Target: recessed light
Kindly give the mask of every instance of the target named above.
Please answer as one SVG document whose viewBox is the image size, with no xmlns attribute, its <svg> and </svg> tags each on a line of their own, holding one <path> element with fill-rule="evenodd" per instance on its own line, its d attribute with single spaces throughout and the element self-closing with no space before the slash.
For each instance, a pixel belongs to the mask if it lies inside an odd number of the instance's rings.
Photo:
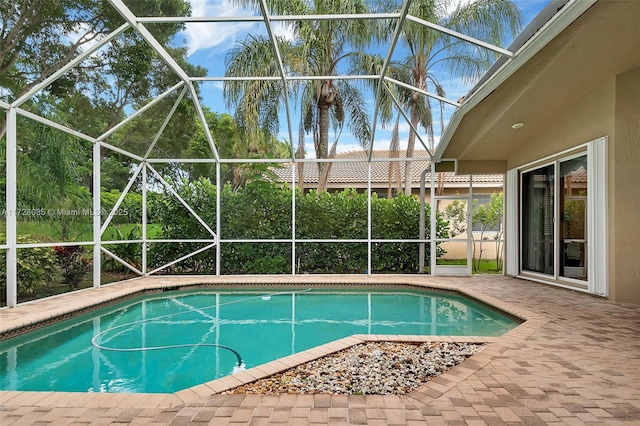
<svg viewBox="0 0 640 426">
<path fill-rule="evenodd" d="M 512 129 L 519 129 L 523 127 L 524 127 L 524 123 L 519 122 L 521 123 L 516 123 L 512 125 Z"/>
</svg>

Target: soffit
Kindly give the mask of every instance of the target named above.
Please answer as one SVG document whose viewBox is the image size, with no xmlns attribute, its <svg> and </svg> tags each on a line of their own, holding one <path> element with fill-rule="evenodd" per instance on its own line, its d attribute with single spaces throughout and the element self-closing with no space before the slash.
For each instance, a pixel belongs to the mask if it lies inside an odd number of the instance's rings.
<svg viewBox="0 0 640 426">
<path fill-rule="evenodd" d="M 506 160 L 515 151 L 525 148 L 536 136 L 565 111 L 574 107 L 592 91 L 601 87 L 614 76 L 640 66 L 640 1 L 612 1 L 600 0 L 568 27 L 495 90 L 463 116 L 441 157 L 463 160 Z M 514 130 L 510 127 L 517 122 L 527 123 L 522 129 Z"/>
</svg>

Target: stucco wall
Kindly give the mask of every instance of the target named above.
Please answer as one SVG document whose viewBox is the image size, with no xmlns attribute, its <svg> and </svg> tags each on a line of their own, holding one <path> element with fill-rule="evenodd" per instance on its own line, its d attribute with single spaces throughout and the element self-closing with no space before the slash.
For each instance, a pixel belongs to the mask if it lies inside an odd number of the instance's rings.
<svg viewBox="0 0 640 426">
<path fill-rule="evenodd" d="M 610 140 L 609 151 L 610 180 L 609 185 L 609 206 L 610 274 L 611 299 L 640 305 L 640 67 L 620 75 L 616 78 L 615 97 L 615 137 Z"/>
<path fill-rule="evenodd" d="M 512 169 L 564 151 L 604 136 L 608 136 L 608 193 L 609 207 L 608 211 L 609 269 L 609 297 L 615 301 L 640 305 L 640 81 L 640 68 L 626 72 L 611 79 L 546 126 L 545 130 L 536 135 L 508 158 L 508 168 Z"/>
<path fill-rule="evenodd" d="M 512 169 L 564 151 L 604 136 L 613 137 L 614 131 L 615 77 L 601 87 L 591 92 L 589 96 L 574 104 L 572 108 L 567 110 L 561 115 L 555 117 L 554 121 L 545 124 L 544 130 L 523 143 L 508 159 L 508 169 Z"/>
</svg>

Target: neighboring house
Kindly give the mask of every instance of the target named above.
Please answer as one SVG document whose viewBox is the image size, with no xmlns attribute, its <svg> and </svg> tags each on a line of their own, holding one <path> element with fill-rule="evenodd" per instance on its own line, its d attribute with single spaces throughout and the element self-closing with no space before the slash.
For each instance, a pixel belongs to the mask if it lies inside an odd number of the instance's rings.
<svg viewBox="0 0 640 426">
<path fill-rule="evenodd" d="M 517 58 L 499 64 L 471 91 L 453 117 L 435 154 L 435 159 L 453 158 L 458 173 L 505 173 L 506 274 L 604 296 L 618 302 L 640 304 L 640 1 L 581 0 L 551 3 L 516 42 Z"/>
<path fill-rule="evenodd" d="M 369 172 L 368 151 L 352 151 L 344 153 L 337 154 L 329 175 L 327 186 L 329 192 L 341 191 L 346 188 L 353 188 L 361 192 L 367 191 L 368 185 L 367 181 Z M 391 159 L 390 151 L 384 150 L 376 150 L 372 152 L 371 173 L 371 190 L 381 197 L 386 197 L 390 187 L 393 195 L 402 192 L 404 181 L 404 161 L 383 161 Z M 438 187 L 440 177 L 444 175 L 444 186 L 442 190 L 442 195 L 450 195 L 458 193 L 467 193 L 469 186 L 469 176 L 457 175 L 451 172 L 436 174 L 436 187 Z M 489 194 L 502 191 L 503 174 L 498 174 L 473 176 L 473 192 L 480 194 Z M 424 158 L 424 160 L 414 160 L 412 183 L 412 193 L 418 195 L 420 191 L 421 173 L 429 167 L 428 153 L 416 150 L 413 158 Z M 304 169 L 304 192 L 317 188 L 318 182 L 318 167 L 312 163 L 306 163 Z M 270 169 L 278 176 L 278 180 L 282 182 L 291 182 L 293 169 L 289 164 L 283 167 Z M 426 195 L 430 195 L 430 175 L 426 174 Z M 399 157 L 404 159 L 404 153 L 400 153 Z"/>
</svg>

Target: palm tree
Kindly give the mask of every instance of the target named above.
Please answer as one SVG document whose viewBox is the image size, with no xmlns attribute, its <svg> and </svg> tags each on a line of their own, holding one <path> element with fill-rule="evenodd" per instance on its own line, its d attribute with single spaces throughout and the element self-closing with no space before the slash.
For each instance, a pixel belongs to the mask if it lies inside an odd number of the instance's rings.
<svg viewBox="0 0 640 426">
<path fill-rule="evenodd" d="M 409 83 L 417 89 L 434 93 L 444 97 L 445 91 L 433 69 L 440 67 L 467 82 L 476 81 L 495 59 L 494 53 L 470 43 L 415 22 L 406 22 L 399 41 L 400 50 L 408 52 L 401 61 L 394 61 L 388 68 L 389 75 L 398 80 Z M 459 2 L 458 7 L 451 11 L 451 0 L 414 0 L 409 7 L 408 15 L 442 26 L 495 45 L 499 47 L 507 36 L 513 37 L 519 33 L 522 22 L 522 15 L 516 5 L 510 0 L 476 0 L 468 3 Z M 408 139 L 406 157 L 411 158 L 414 154 L 416 135 L 413 129 L 424 128 L 428 139 L 429 150 L 433 152 L 435 143 L 432 101 L 417 91 L 409 90 L 403 87 L 392 87 L 399 102 L 406 110 L 412 126 Z M 381 68 L 382 59 L 362 54 L 359 66 L 373 73 L 377 73 Z M 405 164 L 405 179 L 404 190 L 407 195 L 411 194 L 413 163 L 409 160 Z M 440 119 L 441 131 L 444 127 L 443 107 L 440 101 Z M 398 9 L 397 3 L 389 8 Z M 387 107 L 391 99 L 387 98 Z M 385 115 L 381 120 L 385 123 Z"/>
<path fill-rule="evenodd" d="M 274 132 L 279 129 L 279 110 L 288 95 L 292 100 L 300 94 L 300 130 L 312 134 L 316 158 L 325 159 L 335 156 L 337 142 L 346 122 L 350 130 L 363 147 L 367 147 L 372 137 L 364 95 L 352 81 L 330 78 L 339 74 L 341 64 L 354 58 L 354 52 L 348 50 L 362 48 L 370 43 L 375 26 L 364 20 L 330 20 L 320 19 L 296 21 L 288 24 L 293 35 L 293 41 L 279 36 L 276 40 L 287 74 L 304 76 L 327 76 L 327 79 L 304 81 L 286 88 L 281 81 L 229 81 L 225 83 L 224 95 L 229 107 L 235 107 L 237 121 L 255 135 L 260 129 Z M 231 50 L 226 58 L 227 76 L 241 77 L 264 76 L 280 76 L 279 64 L 275 59 L 273 41 L 267 37 L 249 36 L 246 40 Z M 359 14 L 368 12 L 366 0 L 352 0 L 334 1 L 318 0 L 311 2 L 280 0 L 270 1 L 271 13 L 290 15 Z M 331 162 L 318 162 L 319 175 L 318 192 L 325 189 Z M 304 138 L 300 137 L 296 157 L 301 158 L 304 154 Z M 240 0 L 241 5 L 252 6 L 259 2 L 249 0 Z M 330 147 L 329 138 L 331 129 L 336 136 Z"/>
</svg>

